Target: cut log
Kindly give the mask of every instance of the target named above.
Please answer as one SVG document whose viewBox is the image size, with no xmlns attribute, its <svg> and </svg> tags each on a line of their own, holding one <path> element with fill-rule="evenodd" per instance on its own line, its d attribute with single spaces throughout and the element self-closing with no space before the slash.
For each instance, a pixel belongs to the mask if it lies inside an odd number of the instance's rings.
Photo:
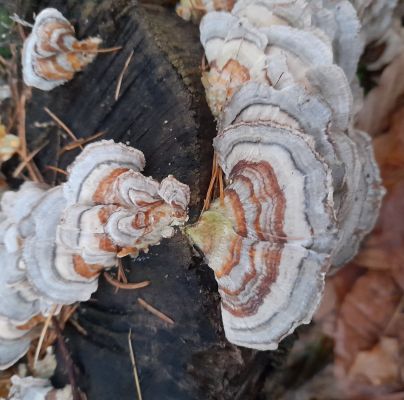
<svg viewBox="0 0 404 400">
<path fill-rule="evenodd" d="M 46 106 L 56 115 L 80 138 L 89 137 L 99 132 L 105 132 L 103 138 L 126 143 L 143 151 L 147 161 L 145 174 L 160 179 L 170 173 L 191 187 L 190 221 L 195 221 L 199 215 L 210 177 L 213 150 L 211 143 L 216 130 L 200 80 L 202 54 L 197 27 L 181 20 L 174 11 L 155 5 L 139 5 L 129 0 L 79 1 L 29 1 L 15 12 L 31 21 L 33 13 L 47 7 L 56 7 L 75 25 L 79 38 L 100 34 L 104 47 L 123 46 L 120 51 L 98 55 L 96 60 L 70 82 L 47 93 L 34 89 L 27 105 L 27 139 L 31 151 L 49 140 L 48 144 L 34 159 L 49 184 L 63 181 L 63 177 L 46 166 L 65 168 L 80 150 L 67 151 L 60 155 L 60 151 L 70 140 L 45 111 Z M 135 260 L 124 258 L 124 265 L 130 282 L 151 281 L 151 286 L 137 291 L 116 289 L 102 279 L 98 291 L 89 302 L 79 306 L 76 320 L 87 332 L 86 337 L 70 326 L 64 332 L 77 372 L 79 387 L 86 393 L 89 400 L 134 399 L 136 395 L 128 344 L 128 331 L 132 329 L 132 339 L 143 399 L 197 400 L 202 399 L 254 399 L 259 391 L 261 381 L 284 357 L 286 344 L 277 352 L 257 352 L 229 345 L 223 335 L 217 289 L 212 271 L 197 257 L 184 236 L 178 233 L 174 238 L 163 242 Z M 139 297 L 174 320 L 174 324 L 168 324 L 147 311 L 138 302 Z M 123 78 L 119 98 L 115 101 L 115 92 L 119 76 L 132 50 L 134 55 Z M 64 361 L 61 357 L 55 383 L 67 383 Z"/>
</svg>

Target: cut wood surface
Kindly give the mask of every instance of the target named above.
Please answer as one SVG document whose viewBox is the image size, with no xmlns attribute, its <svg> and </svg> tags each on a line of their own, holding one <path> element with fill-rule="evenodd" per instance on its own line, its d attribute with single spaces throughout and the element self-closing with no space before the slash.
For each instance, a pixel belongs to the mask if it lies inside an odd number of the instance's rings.
<svg viewBox="0 0 404 400">
<path fill-rule="evenodd" d="M 208 108 L 200 79 L 203 50 L 200 45 L 198 28 L 176 16 L 174 10 L 154 5 L 138 4 L 128 0 L 109 1 L 76 0 L 62 1 L 27 1 L 9 3 L 10 10 L 31 22 L 33 13 L 47 7 L 56 7 L 74 24 L 79 38 L 97 35 L 102 36 L 104 49 L 122 45 L 122 50 L 97 55 L 96 60 L 70 82 L 47 93 L 34 89 L 27 105 L 27 138 L 30 152 L 49 142 L 35 157 L 35 161 L 48 183 L 62 182 L 66 177 L 56 169 L 65 169 L 80 149 L 59 152 L 72 141 L 43 108 L 47 107 L 79 138 L 86 138 L 104 131 L 103 138 L 123 142 L 140 149 L 146 156 L 145 174 L 160 179 L 170 174 L 191 187 L 190 221 L 198 217 L 209 182 L 213 152 L 211 142 L 216 133 L 215 124 Z M 151 281 L 150 286 L 136 290 L 118 290 L 102 278 L 98 291 L 89 302 L 81 304 L 77 312 L 77 321 L 87 333 L 86 337 L 70 326 L 63 332 L 75 366 L 79 385 L 89 400 L 136 399 L 136 390 L 128 344 L 128 331 L 132 331 L 132 342 L 143 400 L 255 399 L 262 379 L 283 358 L 284 348 L 274 353 L 260 353 L 231 346 L 225 340 L 222 330 L 217 289 L 212 271 L 197 257 L 184 236 L 178 233 L 174 238 L 152 248 L 148 254 L 142 254 L 134 261 L 126 257 L 123 262 L 129 282 Z M 138 302 L 138 297 L 175 322 L 170 324 L 147 310 Z M 64 363 L 60 357 L 56 383 L 61 385 L 67 381 Z M 122 74 L 119 96 L 115 101 L 118 82 Z M 133 55 L 123 74 L 124 66 L 133 50 Z"/>
</svg>

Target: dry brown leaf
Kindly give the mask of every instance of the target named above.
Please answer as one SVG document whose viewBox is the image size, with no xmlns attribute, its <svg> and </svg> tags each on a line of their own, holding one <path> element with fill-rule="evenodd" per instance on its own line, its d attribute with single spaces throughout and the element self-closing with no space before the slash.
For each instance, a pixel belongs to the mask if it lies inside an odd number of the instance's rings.
<svg viewBox="0 0 404 400">
<path fill-rule="evenodd" d="M 349 293 L 356 281 L 365 271 L 367 271 L 352 264 L 338 271 L 338 273 L 327 279 L 325 286 L 324 294 L 320 305 L 314 317 L 314 320 L 321 325 L 321 329 L 325 335 L 333 337 L 340 307 L 347 293 Z"/>
<path fill-rule="evenodd" d="M 370 237 L 366 240 L 361 251 L 354 261 L 356 264 L 370 269 L 382 271 L 391 271 L 398 284 L 399 284 L 404 291 L 404 225 L 401 216 L 404 216 L 404 106 L 395 113 L 391 120 L 392 121 L 389 133 L 379 136 L 374 140 L 375 152 L 377 160 L 381 168 L 381 172 L 384 184 L 388 190 L 385 198 L 383 204 L 378 222 Z"/>
<path fill-rule="evenodd" d="M 404 400 L 404 382 L 403 377 L 404 363 L 404 331 L 404 225 L 402 217 L 404 213 L 404 106 L 392 116 L 389 132 L 376 138 L 374 142 L 376 157 L 381 168 L 382 177 L 387 190 L 377 225 L 362 247 L 361 251 L 352 263 L 330 278 L 327 284 L 326 295 L 318 316 L 324 332 L 335 337 L 335 362 L 334 369 L 345 393 L 344 398 L 352 400 Z"/>
<path fill-rule="evenodd" d="M 363 381 L 366 383 L 370 383 L 375 386 L 384 385 L 396 385 L 400 380 L 399 355 L 399 344 L 397 338 L 382 337 L 377 344 L 369 350 L 359 352 L 355 360 L 348 373 L 349 377 L 359 382 Z"/>
<path fill-rule="evenodd" d="M 380 79 L 379 85 L 370 92 L 364 101 L 364 105 L 357 117 L 357 127 L 367 132 L 373 136 L 380 134 L 386 130 L 392 112 L 397 108 L 404 93 L 404 81 L 402 75 L 404 68 L 404 53 L 395 58 L 391 64 L 385 68 Z"/>
<path fill-rule="evenodd" d="M 337 366 L 342 366 L 344 371 L 348 371 L 351 367 L 360 351 L 370 350 L 384 333 L 386 328 L 394 315 L 396 310 L 400 303 L 402 292 L 400 288 L 388 273 L 370 271 L 356 280 L 352 289 L 346 296 L 341 307 L 336 327 L 335 340 L 335 361 Z"/>
<path fill-rule="evenodd" d="M 404 211 L 404 179 L 390 188 L 383 204 L 380 217 L 376 227 L 370 238 L 365 243 L 362 250 L 355 259 L 355 263 L 364 267 L 375 270 L 390 270 L 399 285 L 404 291 L 404 225 L 403 221 Z"/>
<path fill-rule="evenodd" d="M 384 183 L 388 188 L 393 184 L 403 179 L 404 163 L 404 107 L 399 108 L 391 118 L 391 122 L 389 132 L 376 138 L 374 142 L 375 153 L 376 159 L 380 167 Z"/>
<path fill-rule="evenodd" d="M 365 102 L 365 106 L 359 117 L 359 128 L 369 131 L 375 136 L 374 143 L 375 154 L 387 192 L 376 227 L 363 244 L 358 256 L 350 264 L 328 279 L 323 301 L 316 316 L 316 320 L 324 333 L 334 338 L 335 342 L 334 352 L 335 358 L 333 369 L 336 381 L 330 388 L 329 398 L 356 400 L 404 400 L 404 195 L 404 106 L 402 102 L 404 98 L 404 82 L 401 77 L 404 66 L 404 54 L 399 57 L 383 72 L 379 86 L 371 92 Z M 317 398 L 318 392 L 310 390 L 319 385 L 315 380 L 321 380 L 321 375 L 306 385 L 306 392 Z M 292 398 L 301 400 L 305 396 Z M 388 131 L 382 134 L 387 127 Z"/>
</svg>

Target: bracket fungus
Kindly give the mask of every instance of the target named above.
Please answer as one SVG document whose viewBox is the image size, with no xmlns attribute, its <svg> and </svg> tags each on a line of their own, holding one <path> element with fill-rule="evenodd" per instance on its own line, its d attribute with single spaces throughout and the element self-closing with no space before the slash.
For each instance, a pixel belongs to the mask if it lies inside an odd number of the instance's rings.
<svg viewBox="0 0 404 400">
<path fill-rule="evenodd" d="M 30 182 L 24 183 L 18 192 L 6 192 L 1 200 L 0 227 L 0 247 L 3 272 L 0 279 L 0 369 L 12 364 L 27 351 L 31 338 L 37 334 L 36 329 L 26 331 L 23 325 L 40 313 L 46 315 L 59 306 L 87 300 L 97 288 L 99 275 L 102 270 L 116 265 L 117 258 L 127 254 L 136 257 L 140 251 L 147 252 L 149 246 L 156 245 L 163 239 L 173 236 L 175 226 L 182 225 L 187 219 L 187 209 L 190 197 L 189 187 L 177 181 L 173 176 L 169 176 L 160 183 L 139 173 L 146 166 L 143 152 L 121 144 L 105 140 L 88 145 L 68 169 L 68 180 L 63 185 L 52 188 Z"/>
<path fill-rule="evenodd" d="M 22 55 L 23 73 L 23 77 L 25 84 L 47 91 L 51 90 L 56 87 L 63 84 L 72 79 L 75 73 L 84 69 L 88 64 L 92 62 L 97 54 L 98 47 L 102 41 L 100 38 L 88 38 L 81 41 L 77 40 L 75 36 L 75 30 L 68 20 L 57 10 L 53 8 L 46 8 L 40 12 L 37 16 L 31 33 L 25 41 Z"/>
<path fill-rule="evenodd" d="M 355 73 L 364 44 L 356 11 L 348 1 L 262 0 L 238 0 L 231 13 L 209 12 L 200 24 L 201 39 L 209 65 L 202 77 L 211 111 L 217 117 L 219 133 L 213 141 L 218 163 L 225 175 L 227 184 L 221 199 L 215 200 L 197 223 L 186 229 L 190 239 L 204 254 L 207 262 L 214 271 L 222 301 L 222 316 L 226 337 L 234 344 L 261 350 L 276 350 L 280 341 L 299 325 L 309 323 L 321 299 L 326 274 L 334 268 L 341 267 L 356 254 L 361 241 L 374 225 L 384 192 L 368 135 L 353 128 L 354 100 L 352 89 L 357 84 Z"/>
</svg>

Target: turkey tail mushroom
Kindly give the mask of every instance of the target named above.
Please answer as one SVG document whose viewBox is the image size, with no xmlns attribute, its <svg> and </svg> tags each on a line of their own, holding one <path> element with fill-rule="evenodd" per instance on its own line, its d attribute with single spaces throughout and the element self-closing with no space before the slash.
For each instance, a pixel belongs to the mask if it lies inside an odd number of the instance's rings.
<svg viewBox="0 0 404 400">
<path fill-rule="evenodd" d="M 69 178 L 63 187 L 68 206 L 65 211 L 59 229 L 59 240 L 82 256 L 84 261 L 99 263 L 104 266 L 115 265 L 117 253 L 122 250 L 137 255 L 139 251 L 147 251 L 148 247 L 159 243 L 161 239 L 171 237 L 174 233 L 174 226 L 183 224 L 187 219 L 187 209 L 190 198 L 189 187 L 181 183 L 170 175 L 160 183 L 139 173 L 145 166 L 144 155 L 139 151 L 111 141 L 102 141 L 95 144 L 89 145 L 69 168 Z"/>
<path fill-rule="evenodd" d="M 24 324 L 40 313 L 45 315 L 61 306 L 87 300 L 97 288 L 99 275 L 103 269 L 115 266 L 118 257 L 128 254 L 134 256 L 174 234 L 175 227 L 185 223 L 190 195 L 189 188 L 170 175 L 160 183 L 139 173 L 145 166 L 144 154 L 138 150 L 122 144 L 104 140 L 88 145 L 68 169 L 69 175 L 66 183 L 51 189 L 31 182 L 24 183 L 18 192 L 5 192 L 1 202 L 2 210 L 0 214 L 0 264 L 3 269 L 0 279 L 0 369 L 8 366 L 24 355 L 36 330 L 23 330 Z"/>
<path fill-rule="evenodd" d="M 0 370 L 7 369 L 20 359 L 20 358 L 26 354 L 29 349 L 32 340 L 37 332 L 34 330 L 26 330 L 18 328 L 17 326 L 6 317 L 0 316 Z"/>
<path fill-rule="evenodd" d="M 31 33 L 25 41 L 22 54 L 23 76 L 25 84 L 47 91 L 51 90 L 56 87 L 63 84 L 72 79 L 75 73 L 84 69 L 87 65 L 93 61 L 97 53 L 98 47 L 102 41 L 100 38 L 90 38 L 80 41 L 76 39 L 74 28 L 69 22 L 60 12 L 53 8 L 46 8 L 40 12 L 37 16 Z"/>
<path fill-rule="evenodd" d="M 314 143 L 297 130 L 281 128 L 275 124 L 236 124 L 223 131 L 215 140 L 215 148 L 221 165 L 230 183 L 225 190 L 224 207 L 217 201 L 196 226 L 188 229 L 188 233 L 195 244 L 205 253 L 208 263 L 215 272 L 222 300 L 222 317 L 227 338 L 233 343 L 262 350 L 271 350 L 276 348 L 279 341 L 302 323 L 308 323 L 321 297 L 325 273 L 329 267 L 329 255 L 336 241 L 336 223 L 333 213 L 331 175 L 329 168 L 314 149 Z"/>
<path fill-rule="evenodd" d="M 314 1 L 238 0 L 231 13 L 210 11 L 200 24 L 201 39 L 209 65 L 202 77 L 208 103 L 217 119 L 219 132 L 213 142 L 218 162 L 225 175 L 227 185 L 222 199 L 214 201 L 196 224 L 185 229 L 192 242 L 204 253 L 207 262 L 214 271 L 222 301 L 222 316 L 226 337 L 234 344 L 261 350 L 276 349 L 280 341 L 299 325 L 309 323 L 321 298 L 326 274 L 333 268 L 342 266 L 355 255 L 363 238 L 373 228 L 384 192 L 369 138 L 366 133 L 354 131 L 353 120 L 356 104 L 352 91 L 357 85 L 355 73 L 364 44 L 356 11 L 348 1 L 318 0 Z"/>
</svg>

